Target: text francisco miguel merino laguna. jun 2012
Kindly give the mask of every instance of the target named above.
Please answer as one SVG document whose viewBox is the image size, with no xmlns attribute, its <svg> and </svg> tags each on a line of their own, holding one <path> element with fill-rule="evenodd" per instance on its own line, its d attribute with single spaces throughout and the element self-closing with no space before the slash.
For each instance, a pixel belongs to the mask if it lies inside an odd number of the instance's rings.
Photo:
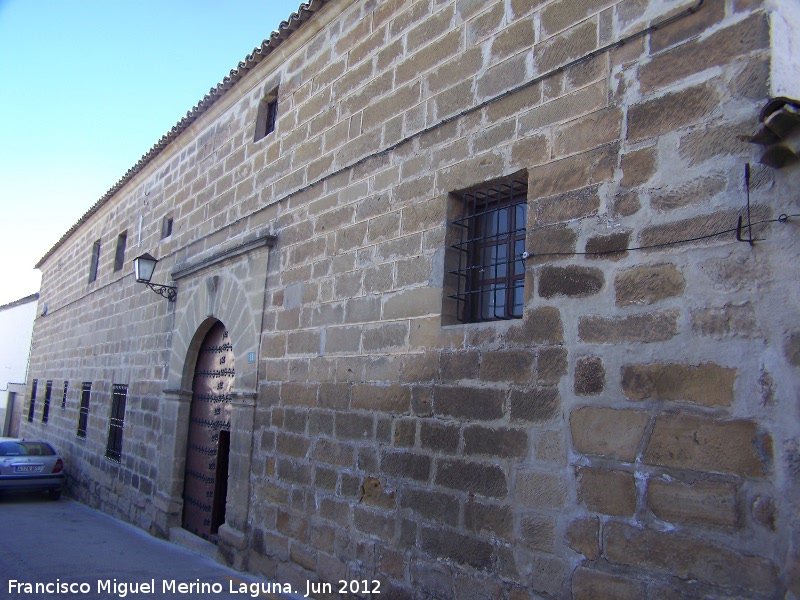
<svg viewBox="0 0 800 600">
<path fill-rule="evenodd" d="M 336 584 L 326 583 L 307 582 L 304 590 L 296 590 L 288 583 L 238 581 L 227 577 L 225 582 L 208 582 L 197 579 L 191 582 L 183 582 L 172 579 L 160 581 L 160 586 L 154 578 L 148 581 L 126 582 L 115 579 L 97 580 L 95 586 L 88 582 L 71 582 L 58 580 L 47 582 L 28 582 L 10 579 L 7 586 L 8 594 L 28 595 L 91 594 L 112 594 L 122 598 L 159 593 L 165 594 L 241 594 L 255 598 L 263 594 L 279 593 L 288 594 L 302 593 L 304 597 L 311 597 L 311 594 L 328 593 L 358 593 L 368 595 L 380 595 L 380 582 L 376 580 L 340 580 Z"/>
</svg>

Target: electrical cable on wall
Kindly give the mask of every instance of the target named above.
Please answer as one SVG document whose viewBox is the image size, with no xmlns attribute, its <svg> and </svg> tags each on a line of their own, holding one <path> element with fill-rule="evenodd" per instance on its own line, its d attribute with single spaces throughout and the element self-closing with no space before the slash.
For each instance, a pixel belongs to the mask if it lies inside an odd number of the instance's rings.
<svg viewBox="0 0 800 600">
<path fill-rule="evenodd" d="M 624 253 L 625 252 L 647 250 L 704 240 L 729 233 L 737 233 L 737 241 L 747 242 L 753 245 L 753 239 L 741 239 L 742 226 L 741 217 L 737 227 L 719 231 L 704 235 L 655 244 L 627 248 L 587 252 L 580 252 L 576 251 L 568 252 L 557 252 L 535 253 L 525 252 L 521 254 L 519 259 L 524 261 L 529 258 L 535 257 L 558 256 L 597 256 Z M 787 214 L 783 213 L 776 218 L 759 220 L 748 224 L 749 227 L 770 223 L 785 223 L 789 222 L 791 218 L 799 218 L 800 214 Z"/>
<path fill-rule="evenodd" d="M 747 243 L 754 247 L 754 241 L 765 241 L 760 238 L 753 238 L 752 227 L 756 225 L 779 222 L 784 224 L 794 217 L 800 217 L 800 214 L 782 214 L 773 219 L 768 219 L 752 222 L 751 217 L 750 186 L 750 164 L 746 163 L 744 167 L 744 184 L 746 196 L 746 204 L 745 208 L 747 221 L 744 225 L 742 214 L 738 218 L 736 228 L 727 229 L 703 235 L 666 242 L 629 248 L 587 252 L 563 252 L 535 253 L 523 252 L 519 259 L 523 261 L 533 256 L 570 256 L 574 255 L 595 256 L 618 254 L 631 251 L 646 250 L 699 241 L 735 232 L 737 241 Z M 747 238 L 743 236 L 745 227 L 747 231 Z"/>
</svg>

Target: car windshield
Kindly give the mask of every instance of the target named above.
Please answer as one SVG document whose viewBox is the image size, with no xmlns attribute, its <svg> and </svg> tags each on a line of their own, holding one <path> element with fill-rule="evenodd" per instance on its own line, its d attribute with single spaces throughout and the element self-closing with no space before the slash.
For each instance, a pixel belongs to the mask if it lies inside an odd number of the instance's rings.
<svg viewBox="0 0 800 600">
<path fill-rule="evenodd" d="M 42 442 L 12 441 L 0 442 L 0 457 L 5 456 L 49 456 L 55 454 L 54 450 L 47 444 Z"/>
</svg>

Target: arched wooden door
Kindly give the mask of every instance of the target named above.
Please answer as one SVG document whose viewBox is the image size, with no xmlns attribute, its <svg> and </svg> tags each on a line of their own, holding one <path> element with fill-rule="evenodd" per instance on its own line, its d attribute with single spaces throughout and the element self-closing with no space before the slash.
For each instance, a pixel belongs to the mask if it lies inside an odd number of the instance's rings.
<svg viewBox="0 0 800 600">
<path fill-rule="evenodd" d="M 219 526 L 225 522 L 225 504 L 227 492 L 229 446 L 230 442 L 230 395 L 235 377 L 233 347 L 227 330 L 221 322 L 217 322 L 204 338 L 198 355 L 193 382 L 184 484 L 183 527 L 196 535 L 216 543 L 216 534 Z"/>
</svg>

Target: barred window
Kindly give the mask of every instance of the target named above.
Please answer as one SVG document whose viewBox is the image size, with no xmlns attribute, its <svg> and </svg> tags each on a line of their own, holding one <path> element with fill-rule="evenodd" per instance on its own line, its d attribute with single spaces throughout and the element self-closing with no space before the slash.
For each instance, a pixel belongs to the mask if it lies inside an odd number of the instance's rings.
<svg viewBox="0 0 800 600">
<path fill-rule="evenodd" d="M 35 406 L 35 402 L 37 390 L 38 379 L 32 379 L 31 392 L 28 414 L 27 418 L 28 422 L 33 422 L 34 416 Z"/>
<path fill-rule="evenodd" d="M 465 323 L 522 318 L 524 300 L 525 265 L 522 257 L 525 250 L 527 211 L 527 180 L 509 179 L 459 194 L 461 213 L 451 224 L 454 230 L 455 242 L 451 244 L 451 256 L 448 262 L 449 274 L 454 278 L 451 287 L 455 291 L 448 296 L 456 301 L 457 320 Z"/>
<path fill-rule="evenodd" d="M 121 460 L 121 454 L 124 424 L 124 417 L 127 393 L 127 385 L 121 384 L 114 384 L 113 389 L 112 404 L 109 425 L 107 443 L 105 457 L 118 462 Z"/>
<path fill-rule="evenodd" d="M 46 388 L 43 409 L 42 419 L 42 423 L 47 423 L 49 418 L 49 412 L 52 393 L 53 384 L 53 380 L 46 380 Z"/>
<path fill-rule="evenodd" d="M 91 382 L 83 382 L 82 384 L 81 399 L 78 420 L 77 437 L 82 438 L 86 438 L 90 397 L 91 389 L 92 385 Z"/>
<path fill-rule="evenodd" d="M 64 409 L 66 408 L 67 397 L 68 391 L 68 381 L 65 380 L 64 382 L 62 400 L 61 404 L 61 408 Z"/>
</svg>

